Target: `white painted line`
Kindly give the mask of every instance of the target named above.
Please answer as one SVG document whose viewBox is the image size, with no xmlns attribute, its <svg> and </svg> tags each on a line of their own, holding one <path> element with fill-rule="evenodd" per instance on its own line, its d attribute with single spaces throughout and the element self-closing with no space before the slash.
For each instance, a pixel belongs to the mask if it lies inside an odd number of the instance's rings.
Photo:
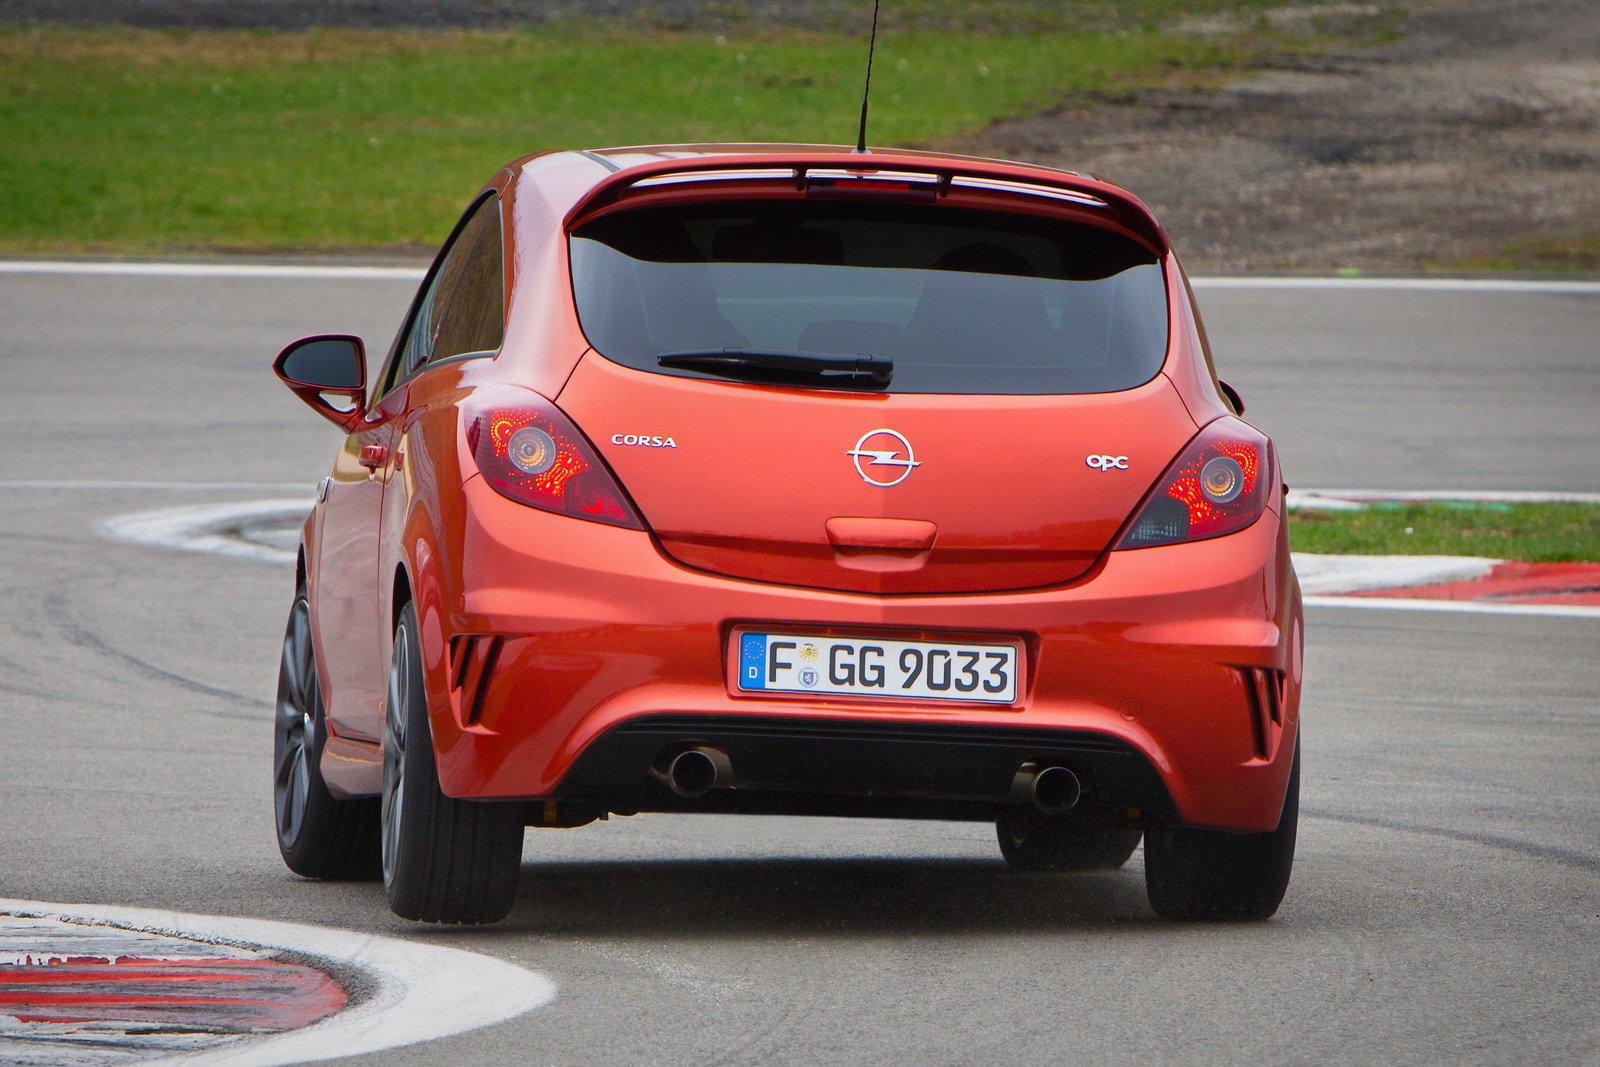
<svg viewBox="0 0 1600 1067">
<path fill-rule="evenodd" d="M 1544 503 L 1565 502 L 1600 504 L 1600 492 L 1533 491 L 1507 490 L 1382 490 L 1360 489 L 1318 489 L 1290 490 L 1288 495 L 1290 507 L 1297 506 L 1297 501 L 1316 500 L 1338 503 L 1365 501 L 1450 500 L 1481 502 L 1520 503 Z"/>
<path fill-rule="evenodd" d="M 1290 510 L 1355 511 L 1365 510 L 1366 504 L 1359 501 L 1325 496 L 1319 491 L 1309 491 L 1291 490 L 1286 493 L 1285 506 Z"/>
<path fill-rule="evenodd" d="M 137 481 L 58 481 L 36 480 L 0 480 L 0 490 L 59 490 L 118 491 L 124 490 L 147 491 L 187 491 L 268 492 L 305 492 L 309 487 L 304 483 L 256 483 Z"/>
<path fill-rule="evenodd" d="M 1317 595 L 1304 597 L 1305 606 L 1312 607 L 1360 608 L 1380 610 L 1421 611 L 1474 614 L 1537 616 L 1600 619 L 1600 607 L 1577 605 L 1506 603 L 1479 601 Z"/>
<path fill-rule="evenodd" d="M 0 262 L 0 274 L 119 276 L 178 278 L 307 279 L 419 281 L 425 274 L 424 267 L 396 267 L 186 262 L 114 262 L 15 260 Z"/>
<path fill-rule="evenodd" d="M 282 949 L 359 968 L 375 985 L 367 1000 L 299 1030 L 231 1043 L 215 1052 L 187 1055 L 153 1062 L 173 1064 L 227 1064 L 233 1067 L 265 1067 L 359 1055 L 443 1037 L 503 1022 L 550 1002 L 557 986 L 545 976 L 502 960 L 462 950 L 336 929 L 269 921 L 97 905 L 67 905 L 0 899 L 0 912 L 123 928 L 242 946 Z"/>
<path fill-rule="evenodd" d="M 1196 289 L 1273 290 L 1352 290 L 1537 294 L 1600 295 L 1600 282 L 1573 280 L 1545 280 L 1356 277 L 1300 277 L 1204 276 L 1190 279 Z"/>
<path fill-rule="evenodd" d="M 0 274 L 33 274 L 211 278 L 395 280 L 419 281 L 425 273 L 423 266 L 404 267 L 229 263 L 195 261 L 151 262 L 13 260 L 0 262 Z M 1190 279 L 1196 288 L 1250 290 L 1350 290 L 1600 295 L 1600 281 L 1548 279 L 1330 277 L 1200 276 Z"/>
<path fill-rule="evenodd" d="M 140 544 L 225 555 L 271 563 L 294 564 L 297 553 L 247 540 L 236 535 L 234 528 L 250 520 L 286 519 L 309 512 L 311 500 L 302 498 L 262 500 L 186 506 L 133 513 L 105 520 L 100 527 L 111 537 Z"/>
<path fill-rule="evenodd" d="M 1502 560 L 1480 557 L 1413 555 L 1391 556 L 1340 555 L 1292 553 L 1293 564 L 1303 592 L 1308 595 L 1363 592 L 1371 590 L 1470 581 L 1487 576 Z"/>
</svg>

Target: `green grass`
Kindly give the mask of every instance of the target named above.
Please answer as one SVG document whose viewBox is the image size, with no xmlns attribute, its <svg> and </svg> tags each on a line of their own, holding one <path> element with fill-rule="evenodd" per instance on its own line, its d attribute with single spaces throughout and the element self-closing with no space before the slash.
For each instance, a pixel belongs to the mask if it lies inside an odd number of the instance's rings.
<svg viewBox="0 0 1600 1067">
<path fill-rule="evenodd" d="M 1520 237 L 1505 242 L 1495 254 L 1443 264 L 1447 269 L 1504 272 L 1553 272 L 1600 273 L 1600 221 L 1590 219 L 1559 233 L 1544 233 Z"/>
<path fill-rule="evenodd" d="M 1600 506 L 1572 503 L 1520 504 L 1452 502 L 1376 503 L 1354 512 L 1300 509 L 1290 514 L 1290 540 L 1294 551 L 1333 554 L 1395 555 L 1468 555 L 1533 562 L 1600 561 Z"/>
<path fill-rule="evenodd" d="M 719 140 L 784 140 L 847 143 L 853 139 L 864 55 L 860 35 L 759 25 L 729 33 L 647 30 L 633 24 L 585 21 L 508 32 L 312 31 L 305 33 L 149 31 L 120 28 L 0 27 L 0 253 L 395 248 L 413 251 L 437 245 L 469 197 L 500 163 L 542 148 Z M 1055 5 L 1016 0 L 997 6 L 998 33 L 910 28 L 880 40 L 870 140 L 879 145 L 930 145 L 1078 94 L 1215 77 L 1267 45 L 1244 34 L 1185 35 L 1149 28 L 1150 21 L 1175 9 L 1253 13 L 1268 0 L 1153 0 Z M 1025 32 L 1029 11 L 1047 22 L 1074 11 L 1087 26 L 1102 18 L 1118 28 Z M 923 0 L 903 19 L 935 26 L 959 9 L 948 0 Z"/>
</svg>

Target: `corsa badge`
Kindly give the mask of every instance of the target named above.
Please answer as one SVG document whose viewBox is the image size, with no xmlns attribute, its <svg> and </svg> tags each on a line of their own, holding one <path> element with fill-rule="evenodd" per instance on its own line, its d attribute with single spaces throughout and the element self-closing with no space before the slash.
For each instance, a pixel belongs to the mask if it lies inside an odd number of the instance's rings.
<svg viewBox="0 0 1600 1067">
<path fill-rule="evenodd" d="M 613 434 L 610 439 L 612 444 L 632 447 L 673 448 L 678 447 L 673 437 L 656 435 L 618 434 Z"/>
</svg>

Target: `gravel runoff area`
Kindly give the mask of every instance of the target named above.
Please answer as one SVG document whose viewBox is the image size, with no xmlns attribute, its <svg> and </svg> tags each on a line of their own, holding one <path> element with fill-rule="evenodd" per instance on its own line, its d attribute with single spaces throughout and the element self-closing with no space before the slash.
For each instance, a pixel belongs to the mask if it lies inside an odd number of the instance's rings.
<svg viewBox="0 0 1600 1067">
<path fill-rule="evenodd" d="M 1403 271 L 1488 262 L 1509 249 L 1509 264 L 1600 271 L 1600 2 L 1593 0 L 1409 0 L 1401 38 L 1388 44 L 1283 58 L 1219 90 L 1167 89 L 1096 100 L 1071 100 L 1032 116 L 1006 121 L 942 147 L 1101 173 L 1146 198 L 1168 226 L 1191 268 L 1206 271 L 1332 270 L 1342 268 Z M 539 21 L 566 14 L 619 15 L 647 12 L 656 24 L 698 24 L 728 7 L 699 0 L 233 0 L 0 0 L 0 23 L 31 19 L 178 26 L 303 28 L 309 25 L 487 27 Z M 791 0 L 788 4 L 744 4 L 760 21 L 839 24 L 841 0 Z M 1276 12 L 1272 20 L 1286 32 L 1313 29 L 1319 17 L 1362 12 L 1360 5 L 1326 0 Z M 1196 23 L 1193 33 L 1221 30 Z"/>
<path fill-rule="evenodd" d="M 1148 92 L 1087 108 L 1066 106 L 992 127 L 961 146 L 969 151 L 1093 170 L 1145 197 L 1169 228 L 1190 266 L 1209 271 L 1360 268 L 1409 271 L 1491 258 L 1510 245 L 1514 260 L 1600 272 L 1600 5 L 1590 0 L 1423 0 L 1395 43 L 1298 59 L 1216 91 Z"/>
</svg>

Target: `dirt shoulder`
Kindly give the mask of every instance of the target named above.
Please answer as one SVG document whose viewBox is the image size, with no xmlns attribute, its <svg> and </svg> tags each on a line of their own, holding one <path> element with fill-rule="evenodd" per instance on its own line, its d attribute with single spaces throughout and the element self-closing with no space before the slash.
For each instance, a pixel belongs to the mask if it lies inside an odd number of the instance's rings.
<svg viewBox="0 0 1600 1067">
<path fill-rule="evenodd" d="M 1408 271 L 1466 264 L 1504 269 L 1600 269 L 1600 5 L 1591 0 L 1455 0 L 1431 4 L 1408 19 L 1397 43 L 1294 60 L 1219 90 L 1140 92 L 1123 100 L 1066 106 L 992 127 L 958 146 L 962 150 L 1095 172 L 1138 192 L 1163 219 L 1192 269 L 1215 271 L 1371 269 Z"/>
</svg>

